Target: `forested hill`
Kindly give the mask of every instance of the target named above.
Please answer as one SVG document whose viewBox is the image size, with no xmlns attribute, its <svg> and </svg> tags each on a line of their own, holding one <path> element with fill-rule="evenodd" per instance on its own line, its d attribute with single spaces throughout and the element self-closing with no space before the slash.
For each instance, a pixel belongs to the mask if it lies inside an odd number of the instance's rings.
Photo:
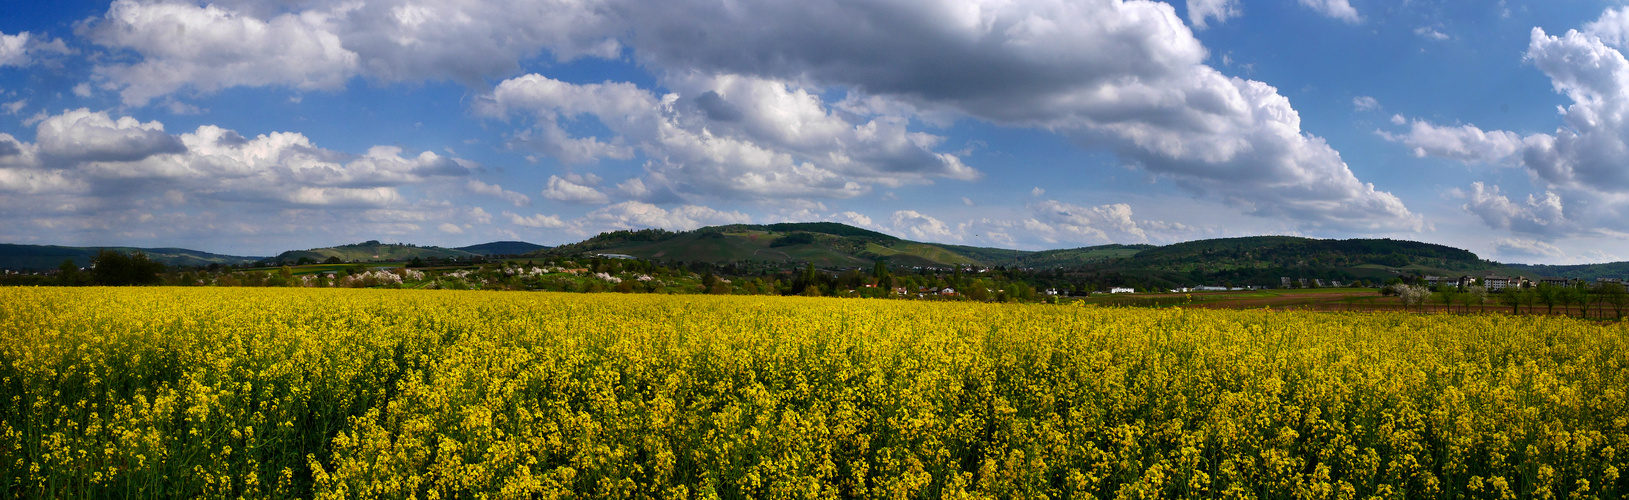
<svg viewBox="0 0 1629 500">
<path fill-rule="evenodd" d="M 1509 264 L 1510 268 L 1526 271 L 1539 276 L 1551 276 L 1575 278 L 1580 278 L 1590 281 L 1600 278 L 1606 278 L 1629 279 L 1629 262 L 1612 262 L 1608 263 L 1575 265 L 1545 265 Z"/>
<path fill-rule="evenodd" d="M 262 257 L 232 256 L 179 248 L 96 247 L 81 247 L 44 245 L 0 244 L 0 269 L 19 270 L 45 270 L 56 269 L 66 261 L 72 260 L 76 267 L 88 267 L 99 250 L 104 249 L 127 253 L 140 251 L 155 261 L 170 266 L 206 266 L 212 264 L 240 264 L 254 262 Z"/>
<path fill-rule="evenodd" d="M 1476 271 L 1497 268 L 1498 264 L 1483 260 L 1470 251 L 1441 245 L 1402 240 L 1378 239 L 1325 240 L 1283 236 L 1262 236 L 1191 241 L 1146 249 L 1135 254 L 1126 265 L 1140 268 L 1181 271 L 1197 268 L 1212 270 L 1243 268 L 1279 268 L 1326 267 L 1347 268 L 1369 266 L 1400 268 L 1415 266 L 1450 271 Z"/>
<path fill-rule="evenodd" d="M 426 259 L 435 258 L 460 258 L 475 257 L 479 255 L 469 251 L 432 246 L 421 246 L 397 243 L 384 243 L 374 240 L 361 243 L 313 249 L 284 252 L 272 260 L 293 263 L 303 258 L 315 262 L 322 262 L 332 258 L 348 262 L 385 261 L 397 261 L 418 258 Z"/>
<path fill-rule="evenodd" d="M 1032 251 L 917 242 L 851 226 L 827 223 L 715 226 L 680 233 L 656 229 L 604 233 L 584 241 L 541 251 L 544 255 L 620 254 L 655 260 L 716 263 L 745 262 L 813 263 L 818 266 L 861 267 L 882 259 L 896 265 L 949 267 L 959 265 L 1045 269 L 1087 269 L 1212 274 L 1225 271 L 1238 276 L 1245 270 L 1269 271 L 1289 269 L 1364 269 L 1372 278 L 1404 270 L 1427 273 L 1475 272 L 1501 268 L 1498 264 L 1483 260 L 1470 251 L 1441 245 L 1389 239 L 1325 240 L 1283 236 L 1270 236 L 1201 240 L 1164 246 L 1115 244 L 1071 249 Z"/>
<path fill-rule="evenodd" d="M 548 248 L 547 246 L 518 241 L 500 241 L 457 248 L 455 249 L 481 255 L 520 255 Z"/>
</svg>

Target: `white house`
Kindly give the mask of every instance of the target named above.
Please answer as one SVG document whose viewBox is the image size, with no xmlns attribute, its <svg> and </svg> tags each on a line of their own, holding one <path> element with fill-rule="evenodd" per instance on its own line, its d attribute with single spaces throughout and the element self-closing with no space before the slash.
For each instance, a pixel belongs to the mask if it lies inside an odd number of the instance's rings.
<svg viewBox="0 0 1629 500">
<path fill-rule="evenodd" d="M 1110 291 L 1111 294 L 1128 293 L 1135 293 L 1135 289 L 1131 288 L 1121 287 L 1113 287 Z"/>
</svg>

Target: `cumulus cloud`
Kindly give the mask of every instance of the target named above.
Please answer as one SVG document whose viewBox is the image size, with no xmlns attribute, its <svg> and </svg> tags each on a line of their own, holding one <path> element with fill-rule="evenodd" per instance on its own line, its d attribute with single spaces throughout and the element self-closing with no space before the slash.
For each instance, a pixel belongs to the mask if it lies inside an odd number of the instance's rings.
<svg viewBox="0 0 1629 500">
<path fill-rule="evenodd" d="M 466 184 L 466 188 L 471 192 L 477 194 L 491 197 L 505 201 L 518 207 L 531 205 L 531 199 L 523 194 L 516 192 L 503 189 L 501 186 L 494 184 L 489 184 L 476 180 L 471 180 Z"/>
<path fill-rule="evenodd" d="M 1517 257 L 1529 257 L 1560 258 L 1565 256 L 1564 252 L 1554 245 L 1537 240 L 1517 238 L 1505 238 L 1494 241 L 1495 250 L 1500 256 Z"/>
<path fill-rule="evenodd" d="M 535 214 L 529 217 L 520 215 L 512 212 L 505 211 L 503 214 L 512 224 L 524 227 L 533 228 L 558 228 L 565 227 L 566 223 L 556 216 L 551 215 Z"/>
<path fill-rule="evenodd" d="M 1082 246 L 1116 243 L 1155 243 L 1164 244 L 1217 233 L 1214 228 L 1198 227 L 1177 223 L 1137 218 L 1128 204 L 1115 204 L 1087 207 L 1054 200 L 1045 200 L 1027 205 L 1024 211 L 1016 215 L 977 217 L 960 221 L 949 221 L 914 210 L 898 210 L 883 224 L 871 226 L 869 217 L 859 225 L 898 235 L 907 239 L 948 243 L 991 245 L 1007 248 L 1057 248 L 1061 245 Z"/>
<path fill-rule="evenodd" d="M 963 239 L 961 235 L 952 231 L 951 227 L 940 219 L 911 210 L 903 210 L 892 213 L 891 222 L 894 230 L 904 235 L 909 239 L 921 241 L 948 242 L 959 242 Z"/>
<path fill-rule="evenodd" d="M 942 137 L 910 129 L 911 121 L 963 117 L 1058 132 L 1090 148 L 1110 148 L 1132 164 L 1200 195 L 1228 202 L 1249 214 L 1295 220 L 1304 226 L 1364 231 L 1416 231 L 1423 223 L 1395 197 L 1359 180 L 1326 142 L 1301 130 L 1298 114 L 1286 98 L 1266 83 L 1229 77 L 1204 64 L 1209 54 L 1170 5 L 1161 2 L 1043 0 L 1031 2 L 724 2 L 716 0 L 491 2 L 376 0 L 338 3 L 296 2 L 273 8 L 242 0 L 202 6 L 122 0 L 86 29 L 99 44 L 136 53 L 137 62 L 104 64 L 97 71 L 133 104 L 186 87 L 204 91 L 240 85 L 335 89 L 357 74 L 380 80 L 450 79 L 477 84 L 512 73 L 528 57 L 630 57 L 651 70 L 672 93 L 659 96 L 626 83 L 568 84 L 534 74 L 504 81 L 480 107 L 495 117 L 517 110 L 535 115 L 536 124 L 512 136 L 511 146 L 543 152 L 567 162 L 646 155 L 647 171 L 639 180 L 647 192 L 685 200 L 698 195 L 756 199 L 853 197 L 880 186 L 978 177 L 958 154 L 941 151 Z M 1300 0 L 1322 13 L 1351 22 L 1362 20 L 1346 0 Z M 614 137 L 571 137 L 570 121 L 580 116 L 604 123 Z M 1236 2 L 1195 1 L 1201 23 L 1234 9 Z M 820 99 L 830 93 L 845 93 L 843 108 Z"/>
<path fill-rule="evenodd" d="M 1415 120 L 1407 133 L 1395 134 L 1384 131 L 1377 131 L 1384 139 L 1408 145 L 1417 157 L 1429 156 L 1454 159 L 1466 162 L 1498 163 L 1519 153 L 1523 147 L 1523 139 L 1515 133 L 1504 131 L 1485 131 L 1473 125 L 1449 126 L 1438 126 L 1423 120 Z"/>
<path fill-rule="evenodd" d="M 1326 16 L 1338 19 L 1353 24 L 1361 23 L 1362 19 L 1358 12 L 1350 5 L 1348 0 L 1299 0 L 1302 5 L 1309 7 Z"/>
<path fill-rule="evenodd" d="M 1207 19 L 1213 19 L 1218 23 L 1224 23 L 1227 19 L 1240 16 L 1242 11 L 1238 0 L 1187 0 L 1186 6 L 1190 24 L 1196 28 L 1202 30 L 1208 27 Z"/>
<path fill-rule="evenodd" d="M 33 64 L 39 55 L 66 54 L 73 52 L 61 39 L 42 39 L 29 32 L 24 31 L 11 36 L 0 31 L 0 67 L 13 66 L 19 67 Z"/>
<path fill-rule="evenodd" d="M 28 61 L 26 50 L 29 34 L 25 32 L 14 35 L 7 35 L 0 31 L 0 67 L 9 66 L 24 66 Z"/>
<path fill-rule="evenodd" d="M 1353 105 L 1356 110 L 1361 111 L 1370 111 L 1380 109 L 1380 104 L 1378 100 L 1371 96 L 1358 96 L 1353 99 Z"/>
<path fill-rule="evenodd" d="M 583 176 L 569 173 L 566 177 L 550 176 L 547 186 L 542 193 L 544 197 L 553 200 L 571 203 L 592 204 L 598 205 L 608 203 L 608 196 L 596 188 L 601 180 L 597 177 L 590 174 Z"/>
<path fill-rule="evenodd" d="M 1433 28 L 1424 26 L 1414 29 L 1415 34 L 1427 39 L 1437 41 L 1441 41 L 1449 39 L 1449 36 Z"/>
<path fill-rule="evenodd" d="M 822 4 L 724 4 L 696 0 L 675 2 L 629 14 L 633 31 L 649 35 L 629 42 L 640 58 L 655 67 L 684 69 L 684 75 L 752 75 L 761 82 L 790 80 L 832 85 L 906 104 L 915 109 L 946 109 L 1002 124 L 1042 128 L 1074 137 L 1087 147 L 1109 147 L 1135 165 L 1199 193 L 1226 201 L 1252 214 L 1295 219 L 1307 226 L 1359 230 L 1415 230 L 1422 224 L 1397 198 L 1360 181 L 1323 140 L 1300 131 L 1299 117 L 1286 98 L 1264 83 L 1229 77 L 1202 63 L 1208 54 L 1166 4 L 1140 2 L 1031 2 L 944 9 L 938 4 L 863 4 L 841 10 Z M 892 19 L 889 30 L 855 29 L 876 24 L 879 19 Z M 718 91 L 729 102 L 738 104 L 734 95 Z M 732 29 L 741 25 L 761 26 L 755 30 Z M 685 30 L 663 29 L 675 25 L 692 26 Z"/>
<path fill-rule="evenodd" d="M 452 80 L 478 86 L 488 79 L 516 73 L 522 60 L 548 53 L 560 61 L 582 56 L 616 57 L 622 46 L 608 34 L 619 31 L 606 23 L 610 6 L 574 0 L 516 0 L 473 2 L 458 0 L 375 0 L 351 2 L 301 2 L 221 1 L 202 6 L 187 3 L 117 0 L 103 17 L 86 23 L 84 31 L 94 43 L 140 55 L 141 62 L 97 65 L 96 72 L 120 89 L 126 104 L 140 105 L 155 97 L 188 87 L 205 92 L 238 86 L 287 86 L 302 89 L 336 89 L 356 75 L 384 81 Z"/>
<path fill-rule="evenodd" d="M 1553 192 L 1546 192 L 1542 197 L 1529 195 L 1525 203 L 1514 202 L 1502 194 L 1498 186 L 1486 186 L 1480 181 L 1472 184 L 1472 190 L 1466 194 L 1468 201 L 1462 208 L 1479 217 L 1490 227 L 1530 234 L 1556 236 L 1574 234 L 1582 230 L 1580 226 L 1565 217 L 1561 197 Z"/>
<path fill-rule="evenodd" d="M 1083 207 L 1051 200 L 1031 205 L 1037 220 L 1051 229 L 1080 236 L 1094 238 L 1106 243 L 1115 241 L 1110 232 L 1133 237 L 1133 241 L 1146 242 L 1147 236 L 1132 218 L 1132 210 L 1128 204 L 1116 204 L 1093 207 Z"/>
<path fill-rule="evenodd" d="M 142 59 L 132 64 L 115 63 L 95 66 L 96 73 L 119 87 L 122 100 L 129 105 L 144 105 L 154 98 L 188 87 L 205 93 L 238 86 L 286 86 L 299 89 L 339 89 L 356 73 L 361 62 L 358 54 L 344 47 L 339 37 L 328 30 L 335 13 L 315 10 L 281 14 L 265 20 L 213 4 L 201 7 L 178 3 L 146 3 L 133 0 L 115 0 L 104 17 L 87 25 L 86 34 L 93 43 L 137 53 Z"/>
<path fill-rule="evenodd" d="M 1534 28 L 1526 59 L 1551 78 L 1554 87 L 1574 102 L 1560 112 L 1566 127 L 1558 128 L 1553 135 L 1537 135 L 1527 138 L 1524 160 L 1528 167 L 1551 184 L 1573 189 L 1621 193 L 1629 189 L 1629 144 L 1629 64 L 1620 51 L 1606 46 L 1600 38 L 1573 30 L 1561 36 L 1549 36 L 1541 28 Z"/>
<path fill-rule="evenodd" d="M 1406 134 L 1379 132 L 1383 137 L 1410 146 L 1417 156 L 1431 156 L 1482 163 L 1517 162 L 1526 167 L 1544 195 L 1530 195 L 1525 203 L 1509 200 L 1496 188 L 1476 184 L 1465 207 L 1492 227 L 1529 234 L 1566 235 L 1591 232 L 1629 230 L 1629 160 L 1629 62 L 1621 53 L 1629 27 L 1628 8 L 1609 9 L 1596 21 L 1588 24 L 1583 31 L 1573 30 L 1553 37 L 1540 28 L 1532 28 L 1525 60 L 1550 78 L 1554 89 L 1573 103 L 1558 110 L 1563 124 L 1553 132 L 1520 136 L 1510 131 L 1485 131 L 1473 125 L 1440 126 L 1416 119 Z M 1393 123 L 1407 123 L 1398 115 Z"/>
<path fill-rule="evenodd" d="M 1606 9 L 1598 19 L 1586 24 L 1583 29 L 1583 33 L 1595 36 L 1605 44 L 1613 47 L 1624 48 L 1629 42 L 1629 6 Z"/>
<path fill-rule="evenodd" d="M 1200 232 L 1200 228 L 1171 222 L 1136 219 L 1130 205 L 1121 203 L 1090 207 L 1080 206 L 1054 200 L 1047 200 L 1027 206 L 1033 217 L 1025 221 L 1024 228 L 1048 243 L 1063 242 L 1079 244 L 1134 243 L 1167 243 L 1191 237 Z"/>
<path fill-rule="evenodd" d="M 1493 162 L 1505 157 L 1518 158 L 1545 192 L 1543 197 L 1531 197 L 1526 204 L 1514 203 L 1498 195 L 1496 188 L 1479 197 L 1480 187 L 1466 207 L 1493 227 L 1533 234 L 1573 234 L 1585 227 L 1628 229 L 1624 215 L 1629 215 L 1629 142 L 1629 62 L 1615 45 L 1624 44 L 1625 10 L 1609 9 L 1600 19 L 1588 25 L 1584 31 L 1572 30 L 1556 37 L 1539 28 L 1532 29 L 1525 60 L 1551 78 L 1553 88 L 1573 102 L 1559 110 L 1563 125 L 1550 134 L 1541 133 L 1520 137 L 1509 131 L 1483 131 L 1473 126 L 1438 127 L 1416 120 L 1410 133 L 1399 136 L 1384 135 L 1414 147 L 1416 154 L 1445 157 L 1468 161 Z M 1568 217 L 1561 217 L 1564 204 Z"/>
<path fill-rule="evenodd" d="M 165 132 L 162 124 L 156 121 L 143 123 L 131 117 L 121 117 L 116 120 L 104 112 L 92 112 L 84 107 L 47 118 L 37 125 L 36 140 L 42 153 L 65 163 L 85 161 L 102 162 L 127 162 L 141 160 L 156 154 L 186 152 L 186 146 L 177 138 Z"/>
<path fill-rule="evenodd" d="M 0 166 L 13 181 L 49 170 L 72 180 L 99 204 L 142 195 L 145 191 L 178 193 L 181 199 L 196 199 L 222 203 L 264 203 L 286 207 L 380 207 L 405 203 L 396 187 L 432 179 L 466 175 L 474 163 L 429 152 L 408 156 L 397 146 L 375 146 L 360 156 L 319 148 L 302 134 L 281 132 L 246 139 L 234 131 L 206 124 L 189 133 L 170 135 L 159 121 L 141 122 L 129 116 L 114 118 L 106 113 L 79 109 L 43 118 L 36 127 L 36 143 L 22 143 L 7 135 L 0 138 L 1 149 Z"/>
<path fill-rule="evenodd" d="M 751 223 L 751 217 L 739 211 L 723 211 L 696 205 L 680 205 L 670 210 L 651 204 L 635 201 L 627 201 L 608 206 L 589 213 L 585 216 L 585 223 L 592 226 L 619 229 L 660 228 L 672 230 L 688 230 L 715 225 Z"/>
<path fill-rule="evenodd" d="M 650 158 L 645 176 L 622 189 L 630 194 L 673 193 L 754 199 L 785 198 L 845 198 L 868 192 L 868 186 L 928 182 L 933 179 L 973 179 L 979 175 L 953 154 L 934 151 L 943 142 L 940 137 L 908 130 L 903 117 L 877 117 L 852 121 L 831 109 L 818 95 L 784 82 L 728 75 L 673 79 L 667 85 L 680 91 L 659 96 L 629 83 L 573 84 L 533 74 L 504 81 L 478 105 L 478 112 L 493 118 L 523 112 L 539 120 L 535 129 L 560 131 L 559 121 L 586 115 L 596 119 L 617 135 L 609 141 L 553 135 L 550 143 L 577 145 L 550 149 L 569 161 L 584 161 L 595 156 L 628 157 L 619 144 L 634 144 Z M 561 200 L 604 203 L 604 197 L 585 186 L 563 179 L 550 181 L 550 191 Z M 551 132 L 527 134 L 525 138 L 550 136 Z"/>
</svg>

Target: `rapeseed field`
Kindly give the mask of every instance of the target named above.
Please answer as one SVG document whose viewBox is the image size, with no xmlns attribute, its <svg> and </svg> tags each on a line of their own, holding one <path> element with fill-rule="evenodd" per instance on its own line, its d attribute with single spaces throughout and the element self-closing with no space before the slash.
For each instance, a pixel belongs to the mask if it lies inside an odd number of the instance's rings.
<svg viewBox="0 0 1629 500">
<path fill-rule="evenodd" d="M 1541 316 L 1377 314 L 1141 309 L 798 298 L 319 289 L 127 288 L 2 288 L 0 292 L 0 497 L 624 498 L 1617 498 L 1629 487 L 1620 472 L 1629 464 L 1629 328 Z"/>
</svg>

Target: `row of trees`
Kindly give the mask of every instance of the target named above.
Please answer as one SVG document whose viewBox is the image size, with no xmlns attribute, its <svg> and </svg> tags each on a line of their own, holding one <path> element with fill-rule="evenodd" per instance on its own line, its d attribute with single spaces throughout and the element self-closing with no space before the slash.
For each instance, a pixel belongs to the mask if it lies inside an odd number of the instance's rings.
<svg viewBox="0 0 1629 500">
<path fill-rule="evenodd" d="M 93 258 L 90 268 L 84 271 L 71 259 L 66 260 L 58 267 L 59 271 L 53 284 L 65 286 L 82 286 L 89 285 L 112 286 L 154 285 L 163 283 L 160 276 L 166 269 L 162 263 L 153 260 L 142 252 L 123 253 L 105 249 L 98 252 Z"/>
<path fill-rule="evenodd" d="M 1604 318 L 1609 309 L 1615 319 L 1621 319 L 1629 306 L 1629 290 L 1619 283 L 1604 283 L 1592 288 L 1585 286 L 1558 286 L 1543 284 L 1529 288 L 1508 287 L 1498 292 L 1490 293 L 1482 286 L 1470 286 L 1462 290 L 1446 287 L 1434 292 L 1424 286 L 1401 284 L 1393 284 L 1382 290 L 1382 294 L 1398 296 L 1405 307 L 1414 307 L 1423 311 L 1427 304 L 1440 305 L 1440 310 L 1451 311 L 1456 304 L 1463 311 L 1482 310 L 1488 302 L 1495 301 L 1500 305 L 1511 308 L 1511 314 L 1534 313 L 1536 306 L 1543 305 L 1545 314 L 1555 314 L 1559 305 L 1563 314 L 1571 314 L 1576 310 L 1580 317 L 1589 318 L 1593 312 L 1595 317 Z"/>
</svg>

